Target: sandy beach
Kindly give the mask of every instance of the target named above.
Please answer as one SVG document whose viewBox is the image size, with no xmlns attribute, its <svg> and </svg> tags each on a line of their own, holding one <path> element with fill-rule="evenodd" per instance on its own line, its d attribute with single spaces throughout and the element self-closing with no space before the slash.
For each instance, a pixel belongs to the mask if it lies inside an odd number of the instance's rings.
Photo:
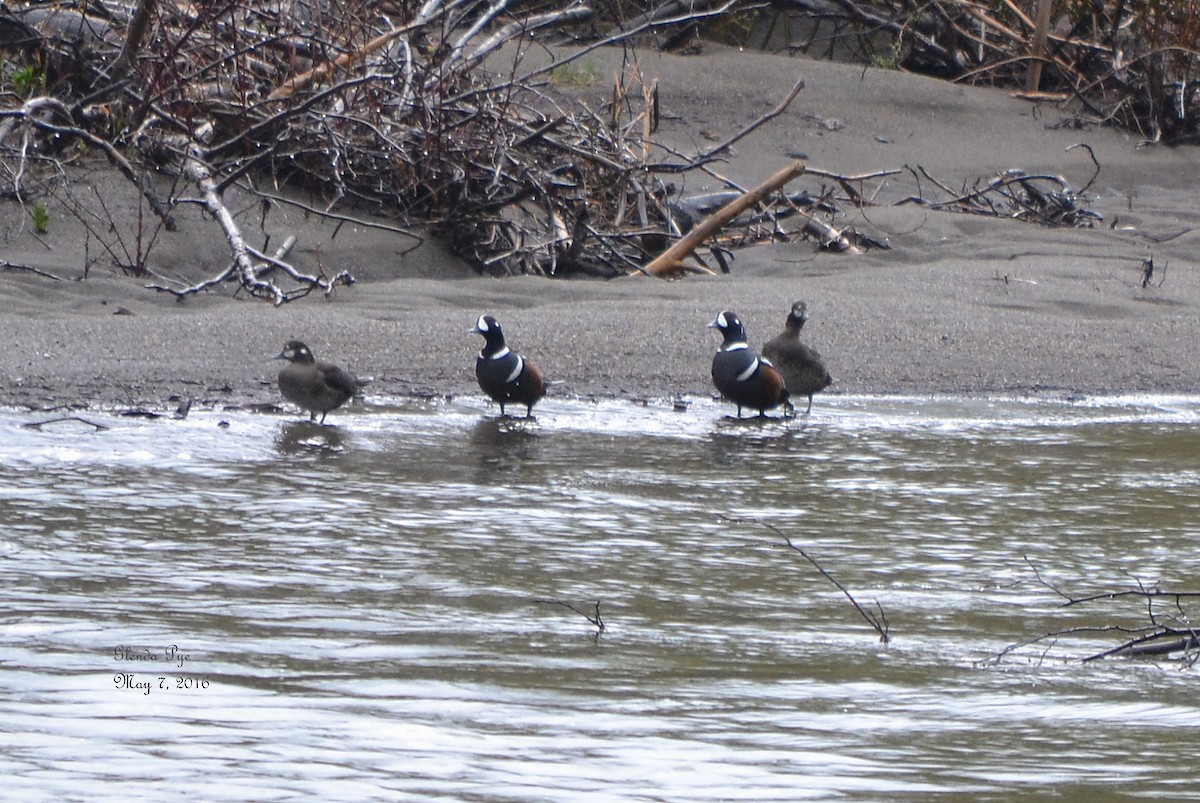
<svg viewBox="0 0 1200 803">
<path fill-rule="evenodd" d="M 786 112 L 738 144 L 719 172 L 749 187 L 804 152 L 813 168 L 848 174 L 917 166 L 952 188 L 1010 169 L 1058 174 L 1082 188 L 1096 170 L 1080 143 L 1088 143 L 1101 167 L 1086 204 L 1104 218 L 1093 229 L 1065 229 L 934 210 L 901 200 L 933 190 L 909 171 L 867 186 L 876 205 L 837 220 L 892 245 L 857 255 L 820 252 L 807 241 L 737 251 L 731 274 L 666 281 L 636 276 L 608 281 L 478 277 L 439 247 L 375 229 L 326 223 L 285 207 L 240 218 L 255 242 L 300 237 L 291 258 L 301 269 L 350 269 L 359 282 L 328 300 L 314 296 L 280 307 L 234 295 L 232 285 L 182 302 L 144 288 L 148 280 L 124 275 L 102 258 L 84 270 L 98 246 L 83 226 L 52 204 L 48 235 L 35 237 L 22 209 L 10 200 L 0 206 L 0 258 L 45 271 L 0 270 L 0 322 L 8 344 L 0 353 L 0 404 L 42 408 L 69 403 L 169 407 L 181 396 L 212 404 L 278 401 L 273 357 L 288 338 L 304 339 L 317 354 L 372 379 L 371 395 L 477 395 L 472 363 L 481 341 L 468 330 L 484 311 L 502 321 L 511 345 L 540 363 L 556 396 L 638 398 L 710 397 L 709 365 L 718 337 L 705 327 L 722 308 L 738 312 L 756 346 L 779 331 L 793 299 L 807 299 L 811 316 L 805 340 L 822 352 L 836 380 L 829 393 L 1038 393 L 1195 392 L 1200 390 L 1200 282 L 1193 267 L 1199 150 L 1140 146 L 1137 134 L 1109 129 L 1049 128 L 1066 114 L 992 89 L 961 87 L 903 73 L 712 47 L 690 57 L 642 52 L 641 70 L 659 81 L 664 121 L 660 135 L 684 152 L 710 146 L 777 104 L 799 76 L 806 86 Z M 149 262 L 160 274 L 197 279 L 219 270 L 229 258 L 217 226 L 192 212 L 177 232 L 158 234 Z M 595 103 L 608 94 L 619 54 L 599 52 L 588 58 L 596 80 L 572 91 Z M 112 185 L 119 181 L 106 165 L 96 163 L 74 180 Z M 1141 287 L 1141 268 L 1148 256 L 1157 268 L 1151 287 Z M 820 192 L 823 180 L 804 175 L 791 188 Z M 685 188 L 689 194 L 721 188 L 692 176 Z"/>
</svg>

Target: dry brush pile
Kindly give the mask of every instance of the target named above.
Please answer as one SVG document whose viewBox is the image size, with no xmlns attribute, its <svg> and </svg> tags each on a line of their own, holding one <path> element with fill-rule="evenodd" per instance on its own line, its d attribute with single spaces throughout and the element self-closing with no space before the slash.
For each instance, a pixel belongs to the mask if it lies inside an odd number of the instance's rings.
<svg viewBox="0 0 1200 803">
<path fill-rule="evenodd" d="M 796 84 L 775 109 L 700 153 L 673 153 L 656 142 L 657 88 L 632 69 L 619 79 L 605 108 L 566 105 L 547 88 L 594 48 L 612 44 L 675 47 L 746 17 L 760 21 L 785 13 L 820 19 L 815 31 L 878 62 L 881 47 L 895 64 L 974 81 L 1011 81 L 1038 69 L 1037 85 L 1066 91 L 1099 119 L 1146 127 L 1152 136 L 1177 139 L 1193 132 L 1189 49 L 1167 46 L 1200 25 L 1165 10 L 1193 8 L 1188 2 L 1150 4 L 1159 28 L 1119 3 L 1064 7 L 1060 16 L 1028 15 L 1037 0 L 991 3 L 834 0 L 610 2 L 607 6 L 515 0 L 94 0 L 0 6 L 0 59 L 6 92 L 0 97 L 0 192 L 29 209 L 36 229 L 40 197 L 51 197 L 84 223 L 109 261 L 181 297 L 230 281 L 276 303 L 354 282 L 349 272 L 299 271 L 287 259 L 293 240 L 250 244 L 228 199 L 234 191 L 263 205 L 294 204 L 313 214 L 394 229 L 398 236 L 430 231 L 483 273 L 615 276 L 652 267 L 655 274 L 726 266 L 721 250 L 767 239 L 808 237 L 831 249 L 852 250 L 871 242 L 832 227 L 835 201 L 761 186 L 754 195 L 722 178 L 730 192 L 685 200 L 670 186 L 671 176 L 711 169 L 733 143 L 784 110 L 802 86 Z M 1004 175 L 962 192 L 926 179 L 945 199 L 911 198 L 957 211 L 1014 216 L 1054 225 L 1091 225 L 1073 190 L 1056 177 Z M 156 274 L 148 256 L 183 208 L 199 206 L 218 225 L 231 253 L 228 268 L 200 282 L 169 281 Z M 67 164 L 99 152 L 141 197 L 134 227 L 108 211 L 103 191 L 72 186 Z M 684 262 L 668 247 L 740 195 L 744 211 L 703 234 L 714 258 L 707 263 Z M 888 172 L 845 178 L 812 169 L 852 204 L 864 203 L 862 182 Z M 542 42 L 571 40 L 559 58 L 541 53 Z"/>
<path fill-rule="evenodd" d="M 897 66 L 959 82 L 1017 89 L 1062 103 L 1073 112 L 1068 121 L 1074 125 L 1109 124 L 1140 131 L 1148 141 L 1174 144 L 1200 141 L 1200 4 L 1194 0 L 841 0 L 774 0 L 774 28 L 798 21 L 809 23 L 794 27 L 783 36 L 785 47 L 820 56 L 842 49 L 866 63 Z"/>
<path fill-rule="evenodd" d="M 0 29 L 12 90 L 0 106 L 0 163 L 5 191 L 22 203 L 51 192 L 86 223 L 114 262 L 137 275 L 152 275 L 146 255 L 182 205 L 198 205 L 218 222 L 232 254 L 228 269 L 198 284 L 156 282 L 151 286 L 183 296 L 232 280 L 247 292 L 278 303 L 354 281 L 350 274 L 302 273 L 287 262 L 290 239 L 271 253 L 248 242 L 225 198 L 232 187 L 270 204 L 317 198 L 305 211 L 338 219 L 367 210 L 375 224 L 432 231 L 482 272 L 615 275 L 637 270 L 685 227 L 660 176 L 706 168 L 726 146 L 755 128 L 753 123 L 707 152 L 665 159 L 650 147 L 658 115 L 656 93 L 633 73 L 616 87 L 607 110 L 563 109 L 545 90 L 550 77 L 595 47 L 720 13 L 732 5 L 640 22 L 572 49 L 567 57 L 526 68 L 523 56 L 540 38 L 568 29 L 594 16 L 585 4 L 526 4 L 461 0 L 408 2 L 295 0 L 194 3 L 141 0 L 134 2 L 29 7 L 21 11 L 0 11 Z M 117 225 L 97 192 L 72 194 L 63 165 L 85 153 L 103 153 L 125 180 L 138 187 L 149 223 L 140 225 L 134 248 L 112 238 Z M 770 212 L 758 223 L 770 237 L 779 227 Z M 781 198 L 786 213 L 797 206 Z"/>
</svg>

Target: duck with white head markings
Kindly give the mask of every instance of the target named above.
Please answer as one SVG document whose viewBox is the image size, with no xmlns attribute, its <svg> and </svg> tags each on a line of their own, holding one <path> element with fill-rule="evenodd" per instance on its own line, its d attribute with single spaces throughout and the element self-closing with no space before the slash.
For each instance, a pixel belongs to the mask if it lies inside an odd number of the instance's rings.
<svg viewBox="0 0 1200 803">
<path fill-rule="evenodd" d="M 749 347 L 742 322 L 733 311 L 722 311 L 708 327 L 717 329 L 723 334 L 723 341 L 714 356 L 712 366 L 712 375 L 714 384 L 723 397 L 737 405 L 739 419 L 745 406 L 757 410 L 760 416 L 765 416 L 766 410 L 782 405 L 790 409 L 790 401 L 781 376 L 772 364 L 758 355 Z"/>
<path fill-rule="evenodd" d="M 282 352 L 274 358 L 289 362 L 278 374 L 278 385 L 283 396 L 309 413 L 311 421 L 317 421 L 316 416 L 320 412 L 320 423 L 324 423 L 326 414 L 357 395 L 362 385 L 353 375 L 338 366 L 316 359 L 307 345 L 297 339 L 286 342 Z"/>
<path fill-rule="evenodd" d="M 481 315 L 471 331 L 483 335 L 485 343 L 476 360 L 476 376 L 481 389 L 500 406 L 501 416 L 506 415 L 506 404 L 510 402 L 526 404 L 528 417 L 532 415 L 532 407 L 545 395 L 545 383 L 540 371 L 534 363 L 508 348 L 500 325 L 495 318 L 489 315 Z"/>
</svg>

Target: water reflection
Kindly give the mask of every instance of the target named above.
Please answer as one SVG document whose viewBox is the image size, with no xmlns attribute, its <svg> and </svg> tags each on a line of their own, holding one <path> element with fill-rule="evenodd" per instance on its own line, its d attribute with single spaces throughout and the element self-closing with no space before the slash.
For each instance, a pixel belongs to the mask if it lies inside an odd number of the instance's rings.
<svg viewBox="0 0 1200 803">
<path fill-rule="evenodd" d="M 1029 570 L 1032 561 L 1062 586 L 1119 586 L 1135 576 L 1174 588 L 1194 583 L 1194 523 L 1200 519 L 1200 403 L 1184 398 L 1042 401 L 830 397 L 809 419 L 735 421 L 717 404 L 545 403 L 535 420 L 495 418 L 478 402 L 397 402 L 354 409 L 326 427 L 270 415 L 192 410 L 186 420 L 129 421 L 88 412 L 108 429 L 24 429 L 30 415 L 0 411 L 0 588 L 5 611 L 0 659 L 0 762 L 9 795 L 24 799 L 141 795 L 202 787 L 205 799 L 338 798 L 762 800 L 960 797 L 1004 799 L 1023 793 L 1086 800 L 1134 787 L 1159 798 L 1191 795 L 1190 754 L 1200 720 L 1192 674 L 1168 663 L 1076 663 L 1036 654 L 989 671 L 975 662 L 1017 640 L 1064 624 L 1096 624 L 1088 612 L 1065 610 Z M 794 538 L 863 602 L 886 611 L 894 642 L 885 648 L 836 590 L 758 519 Z M 114 661 L 118 644 L 163 654 L 176 644 L 189 663 Z M 563 600 L 585 611 L 600 601 L 605 631 L 565 607 L 537 600 Z"/>
<path fill-rule="evenodd" d="M 340 426 L 332 424 L 321 424 L 304 420 L 287 422 L 280 427 L 276 442 L 279 452 L 284 455 L 307 454 L 344 451 L 350 438 L 349 434 Z"/>
<path fill-rule="evenodd" d="M 520 470 L 523 464 L 538 457 L 541 432 L 536 418 L 514 418 L 497 416 L 481 418 L 471 427 L 467 448 L 477 461 L 478 468 L 474 475 L 475 481 L 481 485 L 488 485 L 501 480 L 501 475 Z"/>
</svg>

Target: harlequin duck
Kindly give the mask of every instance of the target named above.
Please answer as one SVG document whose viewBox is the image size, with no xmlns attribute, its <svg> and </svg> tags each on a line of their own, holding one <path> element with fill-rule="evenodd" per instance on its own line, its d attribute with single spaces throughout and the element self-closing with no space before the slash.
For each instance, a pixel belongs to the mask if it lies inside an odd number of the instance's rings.
<svg viewBox="0 0 1200 803">
<path fill-rule="evenodd" d="M 767 410 L 783 404 L 788 409 L 792 409 L 782 376 L 769 361 L 760 357 L 748 346 L 743 326 L 739 318 L 732 311 L 722 311 L 708 327 L 719 329 L 724 338 L 713 359 L 712 374 L 714 384 L 723 396 L 737 405 L 740 419 L 743 407 L 757 408 L 761 417 Z"/>
<path fill-rule="evenodd" d="M 274 358 L 287 360 L 288 364 L 278 373 L 278 385 L 283 396 L 289 401 L 310 412 L 310 420 L 316 420 L 317 413 L 321 414 L 320 423 L 324 423 L 327 412 L 340 406 L 357 394 L 361 384 L 349 373 L 336 365 L 316 360 L 312 352 L 303 342 L 292 340 L 286 343 L 282 351 Z"/>
<path fill-rule="evenodd" d="M 786 321 L 784 331 L 767 342 L 763 347 L 763 356 L 771 360 L 779 371 L 790 394 L 794 396 L 806 395 L 808 399 L 807 415 L 811 410 L 813 394 L 827 388 L 832 382 L 831 376 L 818 352 L 800 341 L 800 331 L 808 319 L 807 306 L 804 301 L 797 301 L 793 305 Z"/>
<path fill-rule="evenodd" d="M 479 317 L 472 331 L 485 337 L 485 344 L 476 361 L 476 376 L 481 389 L 500 405 L 501 416 L 505 415 L 505 405 L 511 401 L 527 405 L 527 417 L 531 416 L 533 405 L 545 395 L 545 383 L 541 372 L 532 361 L 508 349 L 500 324 L 490 314 Z"/>
</svg>

